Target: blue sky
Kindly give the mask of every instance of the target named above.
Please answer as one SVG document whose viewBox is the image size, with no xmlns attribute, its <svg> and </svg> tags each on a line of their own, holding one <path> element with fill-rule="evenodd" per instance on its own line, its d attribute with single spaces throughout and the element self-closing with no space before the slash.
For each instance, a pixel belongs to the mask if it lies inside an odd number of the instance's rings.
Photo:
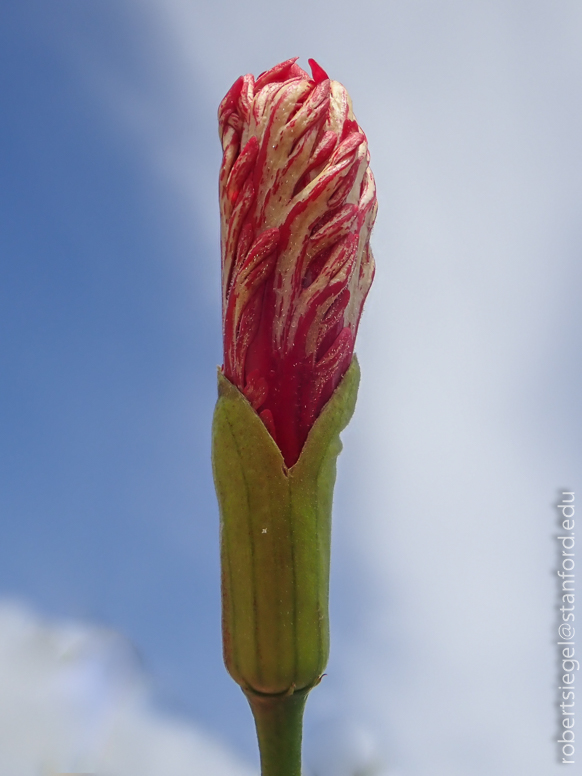
<svg viewBox="0 0 582 776">
<path fill-rule="evenodd" d="M 219 100 L 239 74 L 264 70 L 289 56 L 314 57 L 350 90 L 358 120 L 368 135 L 380 206 L 373 242 L 379 272 L 362 323 L 357 351 L 364 371 L 358 410 L 345 436 L 336 499 L 332 591 L 332 655 L 327 677 L 309 701 L 306 745 L 322 776 L 331 765 L 314 742 L 325 729 L 332 750 L 349 727 L 370 743 L 387 773 L 404 775 L 552 773 L 556 766 L 554 745 L 555 510 L 559 490 L 579 490 L 581 456 L 580 365 L 581 196 L 580 7 L 577 2 L 430 2 L 294 3 L 109 2 L 22 2 L 0 10 L 2 98 L 0 173 L 0 435 L 1 593 L 51 617 L 71 617 L 116 629 L 133 642 L 162 706 L 228 744 L 244 762 L 256 762 L 252 726 L 244 699 L 221 665 L 216 510 L 209 460 L 209 437 L 220 343 L 217 171 L 220 155 L 215 115 Z"/>
<path fill-rule="evenodd" d="M 78 71 L 75 48 L 87 43 L 108 64 L 130 79 L 146 59 L 144 52 L 125 50 L 125 44 L 137 46 L 130 21 L 111 4 L 96 6 L 65 3 L 57 10 L 24 2 L 3 25 L 4 117 L 2 124 L 2 395 L 2 514 L 3 528 L 1 586 L 4 593 L 29 599 L 45 611 L 95 619 L 117 627 L 134 640 L 170 701 L 195 713 L 213 715 L 218 727 L 226 715 L 207 685 L 210 664 L 222 685 L 230 687 L 221 665 L 218 610 L 217 519 L 209 461 L 209 426 L 215 395 L 215 369 L 220 360 L 220 323 L 217 305 L 183 266 L 217 260 L 216 248 L 196 226 L 197 214 L 188 214 L 194 232 L 185 240 L 176 195 L 149 170 L 131 138 L 87 86 L 88 72 Z"/>
</svg>

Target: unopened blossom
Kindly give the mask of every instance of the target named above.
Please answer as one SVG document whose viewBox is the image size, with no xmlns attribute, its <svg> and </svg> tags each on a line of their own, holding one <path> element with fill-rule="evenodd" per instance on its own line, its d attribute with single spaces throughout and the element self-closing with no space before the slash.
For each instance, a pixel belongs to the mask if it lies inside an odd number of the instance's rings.
<svg viewBox="0 0 582 776">
<path fill-rule="evenodd" d="M 366 138 L 354 117 L 347 91 L 311 60 L 311 77 L 291 59 L 258 76 L 239 77 L 220 105 L 219 124 L 224 155 L 220 175 L 224 364 L 218 375 L 218 397 L 213 420 L 212 457 L 220 520 L 223 654 L 227 670 L 247 696 L 255 721 L 263 776 L 301 776 L 302 711 L 309 693 L 320 681 L 329 656 L 329 582 L 332 503 L 341 433 L 354 412 L 360 375 L 353 347 L 362 310 L 375 271 L 369 240 L 376 212 L 376 198 Z"/>
<path fill-rule="evenodd" d="M 220 175 L 224 376 L 246 396 L 280 449 L 288 468 L 296 463 L 313 424 L 351 363 L 361 311 L 375 272 L 369 241 L 377 207 L 366 136 L 355 119 L 348 93 L 341 84 L 330 79 L 320 66 L 311 59 L 312 77 L 300 68 L 294 57 L 254 78 L 251 74 L 238 78 L 219 107 L 219 129 L 224 154 Z"/>
</svg>

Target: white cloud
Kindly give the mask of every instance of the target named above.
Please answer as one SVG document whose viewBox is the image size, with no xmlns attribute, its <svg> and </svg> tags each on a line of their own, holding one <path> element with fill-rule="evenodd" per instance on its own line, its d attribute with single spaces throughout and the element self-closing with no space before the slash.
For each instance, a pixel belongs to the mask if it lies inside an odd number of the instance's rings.
<svg viewBox="0 0 582 776">
<path fill-rule="evenodd" d="M 20 604 L 5 601 L 0 604 L 0 776 L 52 776 L 63 773 L 94 773 L 100 776 L 190 776 L 197 773 L 213 776 L 248 776 L 252 773 L 215 741 L 192 724 L 164 715 L 153 706 L 148 694 L 147 684 L 129 643 L 116 632 L 80 623 L 47 621 Z"/>
</svg>

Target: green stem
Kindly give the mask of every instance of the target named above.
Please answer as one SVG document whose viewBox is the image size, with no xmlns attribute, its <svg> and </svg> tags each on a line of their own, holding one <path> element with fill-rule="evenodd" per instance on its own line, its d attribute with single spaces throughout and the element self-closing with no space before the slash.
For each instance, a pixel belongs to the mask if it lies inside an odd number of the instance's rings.
<svg viewBox="0 0 582 776">
<path fill-rule="evenodd" d="M 287 695 L 261 695 L 249 691 L 245 692 L 255 720 L 261 760 L 261 776 L 301 776 L 301 751 L 303 715 L 306 699 L 310 688 Z"/>
</svg>

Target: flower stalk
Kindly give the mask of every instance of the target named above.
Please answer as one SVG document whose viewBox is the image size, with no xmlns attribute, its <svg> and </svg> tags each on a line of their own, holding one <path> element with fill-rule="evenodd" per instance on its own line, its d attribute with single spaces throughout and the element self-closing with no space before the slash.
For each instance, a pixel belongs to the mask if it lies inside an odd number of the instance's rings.
<svg viewBox="0 0 582 776">
<path fill-rule="evenodd" d="M 220 510 L 224 662 L 230 674 L 245 692 L 256 721 L 263 776 L 300 776 L 301 722 L 307 694 L 320 680 L 329 655 L 328 599 L 332 502 L 341 432 L 353 414 L 360 372 L 353 351 L 360 315 L 375 269 L 368 241 L 376 212 L 376 196 L 365 136 L 355 120 L 347 92 L 313 61 L 311 78 L 292 59 L 255 78 L 249 74 L 237 80 L 220 105 L 219 122 L 224 154 L 220 177 L 224 364 L 218 375 L 219 396 L 213 423 L 213 471 Z"/>
<path fill-rule="evenodd" d="M 261 695 L 247 691 L 246 693 L 255 722 L 260 753 L 262 776 L 301 776 L 301 751 L 303 716 L 309 689 L 282 695 Z"/>
</svg>

